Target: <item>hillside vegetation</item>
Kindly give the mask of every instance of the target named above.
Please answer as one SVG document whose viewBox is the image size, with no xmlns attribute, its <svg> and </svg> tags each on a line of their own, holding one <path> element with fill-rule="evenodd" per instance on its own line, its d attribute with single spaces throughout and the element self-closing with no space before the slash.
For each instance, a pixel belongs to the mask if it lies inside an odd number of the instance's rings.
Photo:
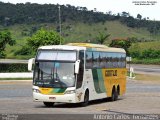
<svg viewBox="0 0 160 120">
<path fill-rule="evenodd" d="M 132 45 L 129 50 L 131 55 L 133 58 L 133 63 L 146 64 L 159 64 L 160 66 L 160 43 L 159 41 L 156 41 L 152 42 L 146 42 L 136 43 L 132 44 Z"/>
<path fill-rule="evenodd" d="M 0 25 L 7 26 L 13 25 L 16 24 L 27 24 L 46 23 L 55 23 L 55 24 L 59 23 L 59 6 L 61 10 L 61 20 L 63 23 L 68 22 L 66 23 L 73 22 L 78 22 L 87 23 L 91 25 L 93 24 L 91 23 L 97 23 L 101 22 L 103 23 L 107 21 L 112 21 L 117 20 L 131 28 L 146 28 L 150 33 L 155 34 L 159 33 L 160 31 L 160 21 L 151 21 L 147 16 L 143 17 L 143 16 L 137 13 L 137 17 L 135 18 L 125 11 L 121 13 L 114 14 L 110 11 L 106 13 L 101 12 L 94 10 L 89 10 L 85 7 L 83 7 L 77 6 L 77 7 L 69 5 L 70 4 L 65 5 L 43 4 L 44 5 L 33 3 L 35 4 L 32 4 L 28 2 L 24 4 L 20 3 L 16 4 L 6 3 L 0 2 Z M 57 28 L 58 30 L 58 25 Z"/>
<path fill-rule="evenodd" d="M 137 13 L 137 17 L 135 18 L 131 16 L 128 12 L 123 12 L 116 15 L 111 14 L 111 12 L 104 13 L 93 10 L 89 10 L 85 7 L 66 5 L 61 5 L 61 14 L 62 36 L 64 39 L 64 43 L 75 42 L 86 42 L 97 43 L 97 36 L 101 33 L 106 34 L 110 34 L 109 38 L 105 42 L 106 45 L 109 45 L 113 39 L 125 39 L 131 37 L 135 37 L 137 40 L 137 42 L 132 44 L 129 50 L 133 53 L 139 52 L 139 54 L 143 53 L 146 50 L 159 50 L 160 40 L 160 21 L 152 21 L 148 18 L 141 15 Z M 23 4 L 18 4 L 4 3 L 0 2 L 0 30 L 8 29 L 11 32 L 12 38 L 16 40 L 16 45 L 12 46 L 7 45 L 5 50 L 6 58 L 10 58 L 27 59 L 34 55 L 15 55 L 16 51 L 18 51 L 24 46 L 26 46 L 27 40 L 30 37 L 42 28 L 48 31 L 53 30 L 60 33 L 58 10 L 59 5 L 47 4 L 42 5 L 38 4 L 33 4 L 29 3 Z M 139 56 L 142 57 L 143 55 Z"/>
<path fill-rule="evenodd" d="M 146 49 L 149 48 L 159 49 L 159 46 L 158 46 L 160 43 L 159 41 L 156 41 L 159 40 L 160 36 L 157 35 L 157 39 L 158 40 L 153 39 L 156 37 L 154 36 L 149 34 L 149 33 L 145 28 L 137 29 L 132 29 L 123 24 L 118 21 L 107 21 L 104 23 L 95 23 L 92 25 L 87 24 L 83 23 L 76 23 L 70 24 L 64 23 L 62 27 L 63 36 L 65 41 L 65 43 L 74 42 L 88 42 L 86 41 L 90 40 L 90 42 L 96 43 L 96 36 L 97 36 L 99 32 L 105 32 L 110 34 L 110 36 L 108 40 L 106 42 L 107 46 L 111 41 L 112 39 L 119 38 L 135 37 L 142 41 L 142 42 L 138 43 L 136 45 L 138 44 L 139 48 L 140 51 L 146 48 Z M 25 46 L 26 42 L 26 38 L 30 36 L 30 34 L 32 34 L 36 32 L 31 29 L 35 28 L 37 29 L 44 28 L 48 30 L 55 30 L 57 25 L 49 23 L 45 23 L 45 24 L 29 25 L 25 24 L 18 24 L 11 26 L 7 27 L 11 32 L 13 36 L 13 37 L 16 41 L 16 45 L 12 46 L 7 46 L 6 50 L 7 58 L 27 58 L 32 56 L 16 56 L 13 54 L 23 46 Z M 144 42 L 143 41 L 144 40 L 151 41 L 153 42 Z M 134 43 L 132 48 L 134 49 Z"/>
</svg>

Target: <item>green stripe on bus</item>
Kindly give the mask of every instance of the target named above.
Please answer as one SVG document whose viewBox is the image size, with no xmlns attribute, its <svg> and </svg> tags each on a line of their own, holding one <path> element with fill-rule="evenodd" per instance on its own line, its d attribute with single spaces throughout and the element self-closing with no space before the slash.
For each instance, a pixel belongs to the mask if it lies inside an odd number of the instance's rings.
<svg viewBox="0 0 160 120">
<path fill-rule="evenodd" d="M 64 93 L 66 89 L 67 88 L 60 88 L 58 92 L 59 93 Z"/>
<path fill-rule="evenodd" d="M 104 84 L 104 80 L 103 76 L 102 69 L 97 69 L 98 74 L 98 78 L 100 89 L 102 92 L 106 92 L 106 90 Z"/>
<path fill-rule="evenodd" d="M 102 93 L 101 89 L 100 88 L 98 76 L 98 72 L 97 69 L 92 69 L 93 80 L 94 82 L 95 91 L 98 93 Z"/>
<path fill-rule="evenodd" d="M 66 89 L 67 88 L 54 88 L 52 91 L 52 93 L 64 93 Z"/>
</svg>

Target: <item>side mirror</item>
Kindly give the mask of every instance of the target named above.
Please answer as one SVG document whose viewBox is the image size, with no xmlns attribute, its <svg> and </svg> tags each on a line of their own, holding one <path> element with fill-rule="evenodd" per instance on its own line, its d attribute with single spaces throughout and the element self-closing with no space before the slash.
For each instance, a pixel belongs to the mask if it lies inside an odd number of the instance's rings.
<svg viewBox="0 0 160 120">
<path fill-rule="evenodd" d="M 80 60 L 77 60 L 75 63 L 75 73 L 78 74 L 79 72 L 79 70 Z"/>
<path fill-rule="evenodd" d="M 32 58 L 28 60 L 28 71 L 32 71 L 32 66 L 35 60 L 35 58 Z"/>
</svg>

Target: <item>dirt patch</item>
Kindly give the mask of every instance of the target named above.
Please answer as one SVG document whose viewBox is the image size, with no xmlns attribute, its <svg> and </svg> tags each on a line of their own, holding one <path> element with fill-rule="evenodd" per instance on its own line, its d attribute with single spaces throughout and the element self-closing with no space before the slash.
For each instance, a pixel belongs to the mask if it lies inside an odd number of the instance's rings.
<svg viewBox="0 0 160 120">
<path fill-rule="evenodd" d="M 138 81 L 136 82 L 141 82 L 151 84 L 160 84 L 160 75 L 156 75 L 146 74 L 136 74 L 136 77 L 132 80 Z"/>
</svg>

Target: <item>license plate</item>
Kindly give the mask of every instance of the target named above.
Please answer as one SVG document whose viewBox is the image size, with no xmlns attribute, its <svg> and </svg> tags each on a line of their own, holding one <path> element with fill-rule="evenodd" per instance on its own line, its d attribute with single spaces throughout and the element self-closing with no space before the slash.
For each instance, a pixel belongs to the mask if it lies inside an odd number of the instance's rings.
<svg viewBox="0 0 160 120">
<path fill-rule="evenodd" d="M 56 97 L 49 97 L 50 100 L 56 100 Z"/>
</svg>

